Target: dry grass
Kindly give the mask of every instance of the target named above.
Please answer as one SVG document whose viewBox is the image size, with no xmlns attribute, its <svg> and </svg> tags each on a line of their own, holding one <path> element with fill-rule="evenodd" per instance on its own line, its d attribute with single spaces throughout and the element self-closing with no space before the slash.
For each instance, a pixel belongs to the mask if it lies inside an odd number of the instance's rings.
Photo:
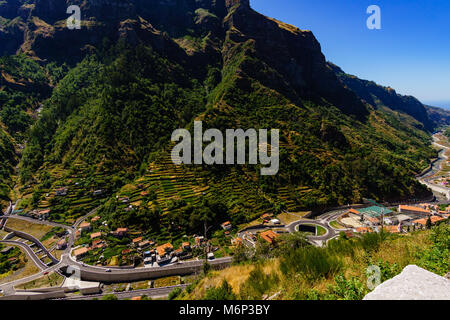
<svg viewBox="0 0 450 320">
<path fill-rule="evenodd" d="M 432 244 L 429 239 L 430 231 L 426 230 L 406 235 L 402 235 L 397 238 L 390 239 L 382 243 L 380 249 L 376 252 L 372 253 L 370 257 L 375 264 L 380 260 L 388 262 L 391 264 L 396 263 L 401 270 L 407 265 L 415 263 L 416 259 L 414 255 L 417 250 L 423 248 L 428 247 Z M 334 278 L 322 279 L 313 282 L 308 280 L 304 275 L 300 274 L 286 276 L 280 273 L 278 258 L 263 262 L 263 270 L 267 275 L 272 274 L 276 274 L 280 279 L 277 290 L 282 290 L 282 294 L 277 298 L 288 299 L 297 292 L 307 289 L 313 289 L 323 292 L 327 290 L 328 286 L 334 284 Z M 201 299 L 204 295 L 207 288 L 219 286 L 225 279 L 233 288 L 233 291 L 238 295 L 242 286 L 249 277 L 251 271 L 255 269 L 255 266 L 251 264 L 232 266 L 224 270 L 211 272 L 207 277 L 203 278 L 192 292 L 184 298 L 191 299 Z M 353 256 L 340 255 L 340 257 L 345 267 L 342 271 L 346 278 L 355 277 L 364 282 L 366 278 L 365 274 L 369 259 L 369 254 L 362 248 L 356 247 Z"/>
<path fill-rule="evenodd" d="M 309 212 L 305 212 L 289 213 L 283 212 L 277 216 L 277 220 L 278 218 L 282 223 L 286 225 L 299 220 L 303 218 Z"/>
<path fill-rule="evenodd" d="M 63 284 L 64 278 L 58 274 L 54 272 L 51 273 L 35 280 L 16 286 L 15 288 L 21 290 L 26 290 L 44 288 L 55 287 L 59 287 Z"/>
<path fill-rule="evenodd" d="M 251 272 L 255 269 L 254 265 L 246 264 L 248 265 L 244 265 L 232 266 L 223 270 L 219 271 L 214 271 L 200 281 L 196 288 L 187 298 L 190 299 L 201 299 L 204 295 L 207 289 L 211 287 L 216 287 L 222 284 L 225 279 L 232 287 L 235 294 L 239 294 L 241 286 L 243 285 L 248 278 Z M 280 275 L 279 270 L 279 259 L 272 259 L 274 260 L 267 261 L 262 267 L 263 272 L 268 275 L 275 273 Z"/>
<path fill-rule="evenodd" d="M 21 231 L 30 234 L 35 237 L 35 238 L 40 239 L 52 229 L 52 227 L 46 225 L 28 222 L 23 220 L 15 219 L 10 218 L 5 225 L 17 231 Z"/>
</svg>

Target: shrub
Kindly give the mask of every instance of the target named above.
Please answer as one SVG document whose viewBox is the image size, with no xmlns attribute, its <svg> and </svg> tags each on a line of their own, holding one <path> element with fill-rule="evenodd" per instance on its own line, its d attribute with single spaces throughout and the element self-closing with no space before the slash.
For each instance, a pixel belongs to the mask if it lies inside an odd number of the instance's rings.
<svg viewBox="0 0 450 320">
<path fill-rule="evenodd" d="M 177 298 L 182 292 L 182 288 L 178 287 L 174 289 L 169 293 L 168 298 L 169 300 L 173 300 Z"/>
<path fill-rule="evenodd" d="M 250 300 L 261 299 L 263 294 L 268 292 L 274 285 L 278 283 L 278 278 L 276 274 L 271 274 L 269 275 L 265 274 L 260 266 L 258 266 L 250 273 L 249 277 L 243 285 L 240 290 L 240 298 L 246 300 Z"/>
<path fill-rule="evenodd" d="M 286 273 L 302 273 L 307 278 L 311 280 L 315 280 L 323 277 L 327 278 L 334 275 L 342 269 L 342 263 L 336 255 L 331 254 L 328 250 L 311 246 L 311 247 L 300 248 L 291 252 L 286 257 L 282 258 L 280 267 L 282 272 Z"/>
<path fill-rule="evenodd" d="M 224 279 L 221 286 L 207 289 L 204 297 L 203 300 L 234 300 L 237 298 L 236 297 L 232 290 L 232 286 L 228 284 L 229 283 L 225 280 Z"/>
</svg>

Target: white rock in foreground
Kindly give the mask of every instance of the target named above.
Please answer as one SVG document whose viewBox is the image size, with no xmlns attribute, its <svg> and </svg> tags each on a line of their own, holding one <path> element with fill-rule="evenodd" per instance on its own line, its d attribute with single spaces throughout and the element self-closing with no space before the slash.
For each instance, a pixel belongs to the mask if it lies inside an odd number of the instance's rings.
<svg viewBox="0 0 450 320">
<path fill-rule="evenodd" d="M 401 273 L 393 278 L 384 282 L 378 286 L 370 293 L 365 296 L 363 300 L 450 300 L 450 280 L 418 267 L 414 265 L 406 266 Z"/>
</svg>

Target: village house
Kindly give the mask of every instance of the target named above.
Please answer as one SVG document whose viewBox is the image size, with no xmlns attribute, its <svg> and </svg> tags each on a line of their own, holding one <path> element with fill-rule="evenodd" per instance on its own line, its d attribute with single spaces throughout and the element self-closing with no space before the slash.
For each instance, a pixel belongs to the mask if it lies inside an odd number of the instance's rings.
<svg viewBox="0 0 450 320">
<path fill-rule="evenodd" d="M 94 196 L 98 196 L 103 194 L 103 190 L 95 190 L 93 193 Z"/>
<path fill-rule="evenodd" d="M 129 197 L 120 197 L 118 200 L 123 203 L 128 203 L 129 201 Z"/>
<path fill-rule="evenodd" d="M 127 235 L 128 233 L 128 228 L 117 228 L 116 231 L 111 232 L 114 236 L 121 237 L 123 237 Z"/>
<path fill-rule="evenodd" d="M 176 249 L 173 253 L 176 257 L 180 257 L 185 254 L 187 253 L 180 247 L 181 248 Z"/>
<path fill-rule="evenodd" d="M 273 218 L 275 219 L 271 219 L 270 222 L 272 224 L 277 225 L 281 224 L 281 221 L 279 219 Z"/>
<path fill-rule="evenodd" d="M 68 193 L 68 189 L 67 187 L 64 187 L 60 188 L 56 190 L 55 191 L 55 195 L 58 196 L 66 196 Z"/>
<path fill-rule="evenodd" d="M 91 230 L 91 224 L 87 222 L 83 222 L 79 225 L 79 229 L 80 233 L 82 233 L 87 232 Z"/>
<path fill-rule="evenodd" d="M 28 216 L 35 219 L 42 220 L 47 220 L 49 217 L 51 210 L 52 209 L 45 209 L 43 210 L 34 210 L 30 212 L 27 216 Z"/>
<path fill-rule="evenodd" d="M 197 236 L 193 239 L 195 240 L 195 245 L 196 247 L 200 247 L 205 240 L 203 236 Z"/>
<path fill-rule="evenodd" d="M 62 240 L 58 241 L 57 246 L 57 250 L 65 250 L 67 247 L 67 243 L 65 239 L 60 239 Z"/>
<path fill-rule="evenodd" d="M 231 244 L 234 246 L 238 246 L 243 244 L 243 242 L 242 238 L 238 237 L 235 237 L 237 238 L 231 240 Z"/>
<path fill-rule="evenodd" d="M 100 216 L 96 216 L 92 218 L 91 221 L 93 223 L 98 221 L 102 218 Z"/>
<path fill-rule="evenodd" d="M 221 224 L 222 229 L 226 230 L 227 231 L 228 231 L 232 229 L 232 223 L 231 225 L 230 221 L 227 221 Z"/>
<path fill-rule="evenodd" d="M 279 236 L 280 235 L 276 233 L 272 230 L 266 230 L 268 231 L 261 232 L 259 235 L 260 237 L 266 241 L 271 244 L 274 244 Z"/>
<path fill-rule="evenodd" d="M 421 228 L 425 228 L 428 220 L 428 218 L 423 218 L 421 219 L 413 220 L 412 223 L 414 225 L 417 227 Z M 430 221 L 432 225 L 433 225 L 440 221 L 445 220 L 445 218 L 438 216 L 430 216 Z"/>
<path fill-rule="evenodd" d="M 407 214 L 411 214 L 415 216 L 418 216 L 422 217 L 426 216 L 431 215 L 431 211 L 428 209 L 423 208 L 419 207 L 404 205 L 399 205 L 398 212 L 400 213 Z"/>
<path fill-rule="evenodd" d="M 137 237 L 139 238 L 132 239 L 132 242 L 134 246 L 137 246 L 141 241 L 142 243 L 143 237 Z"/>
<path fill-rule="evenodd" d="M 145 240 L 140 242 L 139 242 L 138 246 L 140 249 L 144 249 L 152 245 L 153 243 L 153 241 Z"/>
<path fill-rule="evenodd" d="M 402 231 L 400 223 L 399 225 L 395 225 L 385 226 L 383 228 L 384 231 L 391 233 L 401 233 Z"/>
<path fill-rule="evenodd" d="M 106 247 L 106 243 L 103 240 L 99 239 L 94 239 L 96 240 L 93 240 L 91 247 L 93 249 L 100 249 Z"/>
<path fill-rule="evenodd" d="M 98 238 L 102 236 L 102 233 L 101 232 L 98 232 L 90 234 L 90 238 L 93 239 L 94 239 Z"/>
<path fill-rule="evenodd" d="M 168 243 L 165 244 L 160 246 L 159 245 L 156 249 L 157 254 L 156 256 L 156 260 L 160 265 L 163 264 L 168 263 L 171 259 L 171 255 L 169 254 L 173 251 L 173 247 L 172 244 Z"/>
<path fill-rule="evenodd" d="M 181 248 L 186 251 L 190 251 L 191 250 L 190 243 L 188 242 L 183 242 Z"/>
<path fill-rule="evenodd" d="M 372 233 L 373 231 L 373 229 L 369 227 L 360 227 L 355 229 L 355 232 L 362 234 L 368 233 Z"/>
<path fill-rule="evenodd" d="M 77 260 L 78 260 L 86 255 L 89 251 L 89 249 L 85 247 L 84 247 L 74 250 L 74 255 Z"/>
<path fill-rule="evenodd" d="M 156 251 L 158 255 L 158 256 L 162 257 L 169 253 L 173 251 L 173 247 L 172 244 L 168 243 L 165 244 L 157 247 L 156 246 Z"/>
</svg>

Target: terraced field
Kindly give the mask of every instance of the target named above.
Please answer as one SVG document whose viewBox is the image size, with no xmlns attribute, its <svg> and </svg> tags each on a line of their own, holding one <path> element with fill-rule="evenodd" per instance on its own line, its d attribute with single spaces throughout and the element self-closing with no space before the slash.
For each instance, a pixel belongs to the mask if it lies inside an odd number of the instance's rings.
<svg viewBox="0 0 450 320">
<path fill-rule="evenodd" d="M 49 168 L 44 168 L 43 171 L 48 172 L 47 183 L 42 183 L 42 176 L 39 180 L 41 184 L 22 186 L 20 190 L 21 197 L 17 208 L 22 210 L 26 213 L 35 209 L 40 210 L 51 209 L 50 216 L 50 220 L 61 223 L 70 224 L 74 223 L 79 218 L 100 205 L 102 199 L 107 197 L 111 186 L 108 178 L 109 172 L 89 172 L 82 163 L 75 163 L 70 170 L 65 169 L 60 166 L 56 166 Z M 56 190 L 60 188 L 67 188 L 67 195 L 61 196 L 56 196 Z M 34 194 L 39 194 L 39 201 L 34 204 L 33 199 Z M 92 193 L 97 190 L 103 190 L 102 194 L 95 196 Z"/>
</svg>

